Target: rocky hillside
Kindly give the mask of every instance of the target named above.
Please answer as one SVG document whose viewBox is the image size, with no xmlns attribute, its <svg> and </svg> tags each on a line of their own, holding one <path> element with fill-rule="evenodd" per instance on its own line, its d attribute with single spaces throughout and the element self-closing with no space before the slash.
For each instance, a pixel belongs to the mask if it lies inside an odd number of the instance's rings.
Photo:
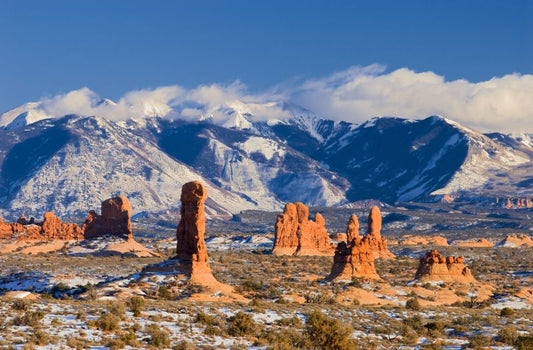
<svg viewBox="0 0 533 350">
<path fill-rule="evenodd" d="M 36 216 L 51 210 L 62 216 L 84 215 L 104 199 L 122 193 L 131 199 L 134 214 L 174 213 L 179 204 L 179 189 L 183 183 L 198 179 L 206 184 L 209 194 L 206 210 L 209 217 L 228 217 L 245 209 L 280 210 L 285 202 L 301 201 L 310 206 L 340 206 L 361 199 L 375 199 L 387 202 L 422 200 L 449 193 L 467 193 L 479 195 L 501 195 L 528 192 L 532 182 L 530 161 L 533 154 L 529 135 L 480 134 L 442 117 L 431 117 L 417 121 L 395 118 L 374 118 L 360 125 L 317 118 L 312 112 L 293 105 L 282 104 L 278 107 L 289 117 L 278 119 L 257 118 L 247 110 L 245 104 L 233 104 L 216 111 L 217 119 L 205 114 L 193 120 L 166 117 L 150 112 L 149 117 L 115 121 L 96 116 L 51 116 L 41 109 L 39 103 L 29 103 L 0 115 L 0 214 L 13 218 L 22 212 Z"/>
</svg>

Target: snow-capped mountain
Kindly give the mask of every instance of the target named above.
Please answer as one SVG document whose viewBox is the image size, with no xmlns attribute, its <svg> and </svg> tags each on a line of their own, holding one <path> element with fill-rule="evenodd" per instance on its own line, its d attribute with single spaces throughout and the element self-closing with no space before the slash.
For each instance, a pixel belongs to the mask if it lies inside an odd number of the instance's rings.
<svg viewBox="0 0 533 350">
<path fill-rule="evenodd" d="M 503 195 L 529 191 L 533 149 L 528 135 L 481 134 L 442 117 L 431 117 L 416 121 L 397 118 L 374 118 L 360 125 L 323 119 L 300 107 L 286 103 L 252 104 L 234 101 L 207 108 L 194 105 L 186 119 L 179 108 L 151 102 L 130 105 L 99 99 L 91 111 L 108 113 L 121 104 L 135 116 L 129 119 L 94 116 L 56 116 L 48 114 L 39 104 L 27 104 L 1 115 L 0 144 L 0 207 L 4 215 L 16 216 L 23 211 L 28 215 L 39 216 L 51 209 L 59 215 L 77 216 L 99 207 L 100 201 L 118 193 L 129 196 L 134 212 L 160 213 L 177 210 L 181 185 L 187 181 L 198 180 L 205 182 L 209 191 L 208 216 L 227 216 L 245 209 L 280 210 L 286 201 L 300 201 L 312 206 L 340 206 L 357 200 L 374 199 L 386 202 L 417 200 L 449 193 L 474 193 L 482 195 Z M 267 118 L 273 110 L 278 118 Z"/>
</svg>

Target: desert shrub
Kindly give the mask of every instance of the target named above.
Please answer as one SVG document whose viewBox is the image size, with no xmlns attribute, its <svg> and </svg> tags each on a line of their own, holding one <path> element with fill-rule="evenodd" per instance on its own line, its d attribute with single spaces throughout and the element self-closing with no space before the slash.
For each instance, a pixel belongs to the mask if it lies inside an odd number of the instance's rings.
<svg viewBox="0 0 533 350">
<path fill-rule="evenodd" d="M 173 347 L 173 350 L 193 350 L 197 349 L 196 346 L 189 342 L 185 341 L 182 341 Z"/>
<path fill-rule="evenodd" d="M 252 279 L 247 279 L 241 284 L 239 289 L 242 291 L 261 291 L 264 287 L 263 283 L 260 281 L 259 281 Z"/>
<path fill-rule="evenodd" d="M 101 315 L 98 319 L 94 321 L 94 325 L 98 328 L 103 331 L 111 331 L 115 330 L 119 328 L 119 323 L 120 319 L 115 315 L 110 313 L 106 313 L 102 315 Z"/>
<path fill-rule="evenodd" d="M 228 323 L 228 328 L 227 333 L 233 336 L 243 336 L 251 334 L 257 329 L 257 325 L 250 314 L 247 314 L 241 311 L 239 311 L 233 316 L 229 318 Z"/>
<path fill-rule="evenodd" d="M 172 292 L 165 286 L 160 286 L 158 289 L 158 298 L 166 300 L 171 300 L 172 298 Z"/>
<path fill-rule="evenodd" d="M 313 294 L 309 294 L 305 295 L 305 297 L 306 303 L 321 304 L 334 304 L 336 303 L 335 299 L 327 295 L 320 293 L 315 293 Z"/>
<path fill-rule="evenodd" d="M 338 319 L 327 318 L 321 311 L 317 310 L 307 314 L 306 325 L 306 333 L 310 342 L 319 349 L 335 350 L 354 349 L 357 345 L 351 337 L 353 330 L 344 324 Z"/>
<path fill-rule="evenodd" d="M 300 318 L 296 316 L 292 316 L 292 317 L 283 318 L 277 321 L 277 324 L 284 326 L 298 327 L 298 328 L 302 326 L 302 322 Z"/>
<path fill-rule="evenodd" d="M 351 283 L 350 281 L 349 285 L 357 288 L 362 288 L 363 286 L 359 279 L 355 276 L 352 276 Z"/>
<path fill-rule="evenodd" d="M 38 325 L 39 325 L 40 320 L 44 317 L 44 313 L 40 311 L 35 311 L 37 312 L 26 312 L 24 315 L 20 316 L 18 315 L 13 318 L 11 322 L 13 325 L 22 326 L 29 326 L 34 327 Z"/>
<path fill-rule="evenodd" d="M 500 316 L 505 317 L 510 316 L 514 316 L 515 312 L 514 309 L 506 307 L 504 308 L 502 308 L 500 312 Z"/>
<path fill-rule="evenodd" d="M 55 296 L 55 295 L 60 294 L 66 293 L 67 291 L 71 290 L 71 287 L 66 284 L 62 282 L 61 282 L 54 285 L 51 290 L 51 294 Z"/>
<path fill-rule="evenodd" d="M 468 344 L 468 347 L 475 349 L 480 349 L 485 347 L 491 344 L 492 339 L 488 336 L 481 333 L 477 333 L 473 335 L 472 335 Z"/>
<path fill-rule="evenodd" d="M 149 344 L 158 348 L 160 348 L 169 347 L 170 345 L 169 333 L 167 331 L 160 329 L 155 323 L 147 328 L 147 333 L 150 335 Z"/>
<path fill-rule="evenodd" d="M 498 341 L 509 345 L 513 345 L 516 341 L 518 337 L 518 334 L 515 328 L 511 326 L 507 326 L 509 327 L 504 327 L 499 330 L 498 332 L 497 339 Z"/>
<path fill-rule="evenodd" d="M 408 318 L 403 319 L 405 325 L 411 328 L 417 332 L 418 333 L 421 331 L 425 330 L 424 323 L 424 321 L 420 315 L 415 315 L 415 316 Z"/>
<path fill-rule="evenodd" d="M 312 348 L 308 341 L 306 337 L 300 332 L 293 328 L 284 328 L 278 331 L 274 330 L 269 330 L 262 334 L 261 340 L 265 342 L 269 345 L 268 349 L 275 350 L 286 350 L 301 349 Z"/>
<path fill-rule="evenodd" d="M 354 298 L 352 301 L 352 305 L 357 306 L 361 305 L 360 304 L 360 301 L 358 299 Z"/>
<path fill-rule="evenodd" d="M 71 337 L 67 339 L 66 345 L 77 350 L 80 350 L 88 348 L 89 344 L 89 342 L 85 339 L 78 337 Z"/>
<path fill-rule="evenodd" d="M 440 336 L 446 325 L 446 324 L 440 321 L 433 321 L 425 324 L 424 326 L 427 330 L 430 335 L 434 337 Z"/>
<path fill-rule="evenodd" d="M 111 314 L 117 316 L 121 318 L 125 315 L 125 307 L 123 303 L 121 302 L 116 301 L 114 302 L 109 302 L 107 305 L 107 312 Z"/>
<path fill-rule="evenodd" d="M 527 336 L 519 336 L 515 342 L 514 346 L 515 346 L 517 350 L 528 350 L 533 349 L 533 335 L 529 335 Z"/>
<path fill-rule="evenodd" d="M 418 340 L 418 336 L 415 330 L 409 326 L 405 324 L 404 324 L 401 330 L 402 338 L 403 339 L 402 343 L 408 345 L 416 345 Z"/>
<path fill-rule="evenodd" d="M 213 325 L 218 324 L 217 320 L 214 316 L 207 314 L 204 312 L 200 310 L 196 315 L 194 322 L 199 323 L 201 323 L 207 325 Z"/>
<path fill-rule="evenodd" d="M 136 296 L 129 298 L 126 304 L 131 312 L 132 312 L 134 317 L 136 317 L 140 316 L 145 304 L 145 302 L 144 298 Z"/>
<path fill-rule="evenodd" d="M 138 343 L 136 337 L 134 327 L 130 327 L 127 331 L 120 334 L 119 339 L 127 345 L 134 347 L 138 347 Z"/>
<path fill-rule="evenodd" d="M 414 310 L 416 311 L 421 309 L 421 306 L 417 298 L 412 298 L 407 300 L 405 306 L 407 309 Z"/>
<path fill-rule="evenodd" d="M 106 347 L 110 349 L 111 350 L 117 350 L 122 349 L 126 347 L 126 344 L 119 338 L 115 339 L 109 339 L 106 343 Z"/>
<path fill-rule="evenodd" d="M 209 326 L 208 324 L 204 330 L 204 334 L 208 335 L 217 336 L 222 335 L 223 333 L 220 327 L 213 325 L 210 324 Z"/>
<path fill-rule="evenodd" d="M 16 299 L 11 306 L 13 310 L 25 311 L 29 310 L 31 306 L 31 301 L 24 299 Z"/>
<path fill-rule="evenodd" d="M 43 331 L 39 329 L 35 329 L 33 333 L 30 338 L 30 342 L 36 345 L 42 346 L 47 345 L 52 343 L 51 341 L 51 337 Z"/>
</svg>

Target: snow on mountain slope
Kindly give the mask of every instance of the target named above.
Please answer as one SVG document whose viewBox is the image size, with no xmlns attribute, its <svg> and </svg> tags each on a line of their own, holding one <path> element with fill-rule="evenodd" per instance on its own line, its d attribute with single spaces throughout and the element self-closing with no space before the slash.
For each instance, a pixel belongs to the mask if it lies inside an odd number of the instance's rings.
<svg viewBox="0 0 533 350">
<path fill-rule="evenodd" d="M 492 188 L 491 182 L 502 182 L 501 174 L 508 173 L 512 173 L 514 169 L 521 166 L 528 165 L 532 159 L 524 151 L 522 147 L 516 148 L 509 147 L 508 143 L 498 143 L 489 137 L 459 125 L 455 122 L 451 123 L 464 133 L 465 137 L 468 141 L 468 153 L 465 160 L 458 171 L 454 174 L 450 181 L 442 188 L 432 193 L 439 194 L 455 193 L 465 191 L 478 191 L 484 189 L 485 186 Z"/>
<path fill-rule="evenodd" d="M 209 195 L 206 211 L 209 217 L 224 216 L 246 209 L 258 208 L 257 206 L 232 193 L 222 190 L 189 167 L 171 158 L 163 152 L 151 141 L 132 133 L 112 122 L 101 118 L 69 117 L 56 122 L 54 126 L 44 128 L 55 132 L 68 133 L 68 138 L 58 150 L 47 156 L 43 155 L 46 160 L 27 173 L 28 177 L 6 183 L 7 172 L 10 158 L 27 157 L 27 153 L 15 154 L 19 149 L 13 148 L 7 155 L 2 165 L 2 172 L 5 192 L 1 203 L 8 203 L 7 209 L 12 212 L 24 212 L 28 215 L 40 216 L 45 212 L 51 210 L 63 216 L 85 215 L 90 209 L 99 209 L 101 201 L 119 193 L 125 194 L 129 198 L 135 213 L 144 211 L 153 213 L 178 208 L 181 187 L 185 182 L 199 180 L 206 184 Z M 39 158 L 39 150 L 35 148 L 33 156 Z"/>
<path fill-rule="evenodd" d="M 0 115 L 0 128 L 12 129 L 31 124 L 44 119 L 53 118 L 53 117 L 45 112 L 40 108 L 43 103 L 37 102 L 29 102 L 11 110 L 4 113 Z"/>
<path fill-rule="evenodd" d="M 349 185 L 345 179 L 324 169 L 314 160 L 290 148 L 278 139 L 259 136 L 251 132 L 224 128 L 205 123 L 197 124 L 163 122 L 159 128 L 162 132 L 158 134 L 162 149 L 175 158 L 195 168 L 206 177 L 223 188 L 241 195 L 263 208 L 270 210 L 278 210 L 287 201 L 302 201 L 309 205 L 335 205 L 346 201 L 345 192 Z"/>
</svg>

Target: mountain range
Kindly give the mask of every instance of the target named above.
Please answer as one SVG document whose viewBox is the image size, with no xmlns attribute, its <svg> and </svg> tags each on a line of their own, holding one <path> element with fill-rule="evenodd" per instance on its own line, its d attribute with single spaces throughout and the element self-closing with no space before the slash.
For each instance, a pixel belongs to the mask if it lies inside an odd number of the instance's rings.
<svg viewBox="0 0 533 350">
<path fill-rule="evenodd" d="M 530 135 L 482 134 L 438 115 L 419 120 L 385 117 L 371 119 L 359 125 L 320 118 L 303 108 L 287 103 L 278 103 L 276 107 L 283 112 L 284 118 L 261 118 L 251 113 L 246 104 L 239 101 L 218 106 L 214 114 L 205 113 L 193 118 L 180 118 L 172 114 L 172 109 L 143 106 L 144 116 L 118 120 L 101 116 L 77 114 L 53 115 L 46 111 L 39 102 L 28 103 L 0 115 L 0 214 L 12 219 L 22 213 L 38 217 L 48 210 L 62 216 L 83 216 L 91 209 L 98 209 L 101 201 L 119 193 L 127 195 L 137 215 L 171 215 L 178 209 L 181 184 L 198 179 L 206 184 L 210 196 L 206 205 L 208 216 L 226 218 L 245 209 L 279 211 L 286 201 L 300 201 L 310 206 L 342 206 L 358 200 L 374 199 L 386 202 L 433 200 L 447 194 L 491 197 L 532 193 L 533 177 L 532 172 L 533 142 Z M 111 100 L 100 100 L 99 105 L 113 105 Z"/>
</svg>

